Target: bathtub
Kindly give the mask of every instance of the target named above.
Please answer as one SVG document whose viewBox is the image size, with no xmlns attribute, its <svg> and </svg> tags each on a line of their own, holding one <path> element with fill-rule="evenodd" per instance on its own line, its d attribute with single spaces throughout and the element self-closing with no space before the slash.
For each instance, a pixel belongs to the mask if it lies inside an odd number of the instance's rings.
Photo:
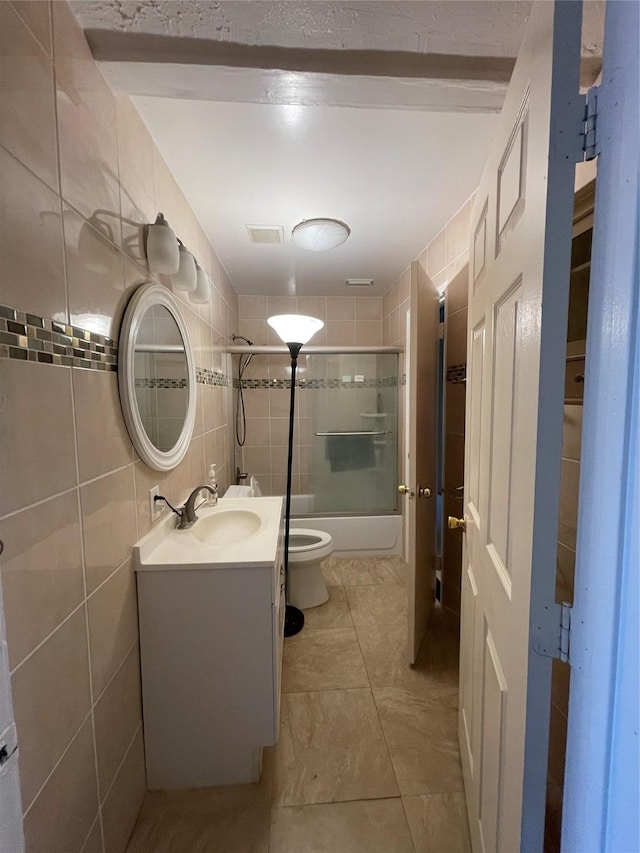
<svg viewBox="0 0 640 853">
<path fill-rule="evenodd" d="M 338 516 L 313 516 L 313 495 L 293 495 L 291 499 L 291 528 L 311 528 L 325 531 L 332 536 L 334 544 L 334 556 L 343 557 L 397 555 L 402 554 L 402 515 L 398 513 L 383 515 L 355 516 L 350 515 Z"/>
</svg>

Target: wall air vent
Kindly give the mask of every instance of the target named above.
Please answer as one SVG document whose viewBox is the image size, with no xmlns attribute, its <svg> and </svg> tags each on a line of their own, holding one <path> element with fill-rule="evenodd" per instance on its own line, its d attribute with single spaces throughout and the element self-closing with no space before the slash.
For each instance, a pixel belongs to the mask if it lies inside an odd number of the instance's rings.
<svg viewBox="0 0 640 853">
<path fill-rule="evenodd" d="M 283 226 L 253 225 L 245 225 L 251 243 L 269 245 L 279 245 L 283 243 L 284 235 Z"/>
<path fill-rule="evenodd" d="M 347 287 L 368 287 L 373 286 L 375 280 L 368 278 L 360 278 L 356 279 L 346 279 L 345 283 Z"/>
</svg>

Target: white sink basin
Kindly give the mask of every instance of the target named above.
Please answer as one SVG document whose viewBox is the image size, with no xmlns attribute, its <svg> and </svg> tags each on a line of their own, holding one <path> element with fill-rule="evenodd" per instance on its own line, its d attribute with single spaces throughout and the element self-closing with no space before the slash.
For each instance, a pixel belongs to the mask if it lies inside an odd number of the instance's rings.
<svg viewBox="0 0 640 853">
<path fill-rule="evenodd" d="M 194 569 L 213 569 L 227 567 L 272 566 L 282 545 L 282 527 L 283 499 L 279 497 L 228 498 L 224 497 L 213 507 L 203 505 L 197 509 L 197 522 L 187 530 L 177 529 L 175 516 L 167 512 L 134 547 L 136 571 Z"/>
<path fill-rule="evenodd" d="M 258 532 L 261 524 L 261 519 L 259 515 L 249 510 L 232 509 L 228 510 L 220 510 L 216 513 L 203 518 L 199 518 L 191 529 L 192 535 L 201 542 L 213 545 L 224 545 L 234 542 L 239 543 L 246 540 Z"/>
</svg>

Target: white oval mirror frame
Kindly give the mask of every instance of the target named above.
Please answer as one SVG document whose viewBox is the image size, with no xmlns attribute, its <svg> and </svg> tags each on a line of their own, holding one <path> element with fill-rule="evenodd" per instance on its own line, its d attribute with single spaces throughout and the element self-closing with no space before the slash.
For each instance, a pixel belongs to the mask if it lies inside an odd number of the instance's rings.
<svg viewBox="0 0 640 853">
<path fill-rule="evenodd" d="M 186 325 L 181 315 L 177 300 L 167 288 L 159 284 L 149 283 L 140 286 L 135 292 L 127 306 L 121 326 L 118 353 L 118 380 L 121 404 L 125 421 L 132 443 L 143 461 L 154 470 L 167 471 L 176 467 L 187 452 L 194 428 L 196 409 L 196 376 L 194 356 Z M 175 322 L 182 338 L 186 360 L 187 384 L 188 397 L 184 422 L 176 443 L 170 450 L 164 451 L 158 448 L 150 438 L 143 423 L 137 400 L 135 382 L 135 362 L 136 342 L 143 319 L 149 310 L 156 306 L 162 306 L 168 311 Z"/>
</svg>

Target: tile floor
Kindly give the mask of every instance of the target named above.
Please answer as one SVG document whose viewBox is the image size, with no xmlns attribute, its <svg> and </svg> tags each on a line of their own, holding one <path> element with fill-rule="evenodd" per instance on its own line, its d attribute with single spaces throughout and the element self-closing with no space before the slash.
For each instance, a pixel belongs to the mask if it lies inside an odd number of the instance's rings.
<svg viewBox="0 0 640 853">
<path fill-rule="evenodd" d="M 126 853 L 466 853 L 470 850 L 457 739 L 457 639 L 454 628 L 441 613 L 436 613 L 417 665 L 410 669 L 404 661 L 407 628 L 405 566 L 401 558 L 331 559 L 324 566 L 331 597 L 324 606 L 307 611 L 304 631 L 285 641 L 280 743 L 264 752 L 263 778 L 259 784 L 174 792 L 148 792 Z"/>
</svg>

